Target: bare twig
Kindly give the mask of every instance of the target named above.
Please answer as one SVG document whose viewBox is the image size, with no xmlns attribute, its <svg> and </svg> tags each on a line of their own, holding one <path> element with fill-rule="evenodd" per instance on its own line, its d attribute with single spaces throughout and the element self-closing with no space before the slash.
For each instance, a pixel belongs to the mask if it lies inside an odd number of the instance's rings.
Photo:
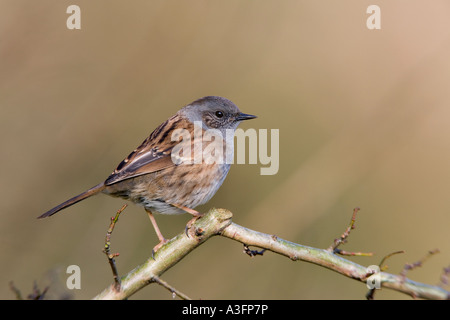
<svg viewBox="0 0 450 320">
<path fill-rule="evenodd" d="M 174 298 L 177 296 L 184 300 L 193 300 L 186 295 L 170 285 L 165 281 L 161 279 L 157 276 L 153 276 L 151 280 L 153 282 L 157 283 L 167 289 L 172 293 L 172 297 Z"/>
<path fill-rule="evenodd" d="M 373 254 L 374 253 L 354 252 L 347 251 L 337 248 L 342 244 L 347 243 L 347 239 L 352 229 L 356 228 L 355 227 L 356 216 L 360 209 L 361 208 L 357 207 L 355 209 L 354 207 L 352 218 L 349 225 L 342 235 L 337 239 L 335 239 L 333 243 L 327 250 L 335 254 L 338 254 L 346 256 L 372 256 Z"/>
<path fill-rule="evenodd" d="M 357 208 L 354 208 L 352 218 L 349 225 L 342 235 L 337 239 L 335 239 L 333 243 L 327 250 L 333 252 L 338 248 L 338 246 L 346 242 L 347 237 L 349 236 L 351 230 L 354 229 L 354 225 L 356 220 L 356 216 L 357 212 L 361 209 L 359 207 L 355 207 Z"/>
<path fill-rule="evenodd" d="M 401 254 L 405 252 L 406 251 L 401 250 L 400 251 L 396 251 L 389 254 L 384 257 L 379 264 L 380 270 L 383 271 L 387 270 L 388 268 L 388 266 L 383 264 L 385 263 L 385 261 L 394 255 L 399 254 Z"/>
<path fill-rule="evenodd" d="M 38 287 L 36 281 L 34 281 L 33 285 L 33 289 L 31 293 L 27 295 L 27 299 L 32 300 L 43 300 L 49 288 L 48 286 L 44 288 L 42 292 L 41 291 Z M 14 285 L 13 281 L 10 281 L 9 284 L 10 289 L 14 292 L 17 300 L 23 300 L 23 297 L 19 289 Z"/>
<path fill-rule="evenodd" d="M 115 284 L 114 287 L 115 290 L 119 291 L 121 286 L 120 279 L 115 262 L 115 258 L 120 254 L 118 253 L 113 253 L 113 255 L 110 251 L 110 247 L 111 243 L 110 241 L 112 233 L 114 229 L 115 225 L 118 221 L 120 214 L 124 211 L 127 206 L 125 203 L 118 211 L 117 210 L 115 217 L 111 217 L 111 222 L 106 235 L 105 242 L 104 250 L 103 251 L 106 255 L 108 259 L 108 261 L 111 267 Z"/>
<path fill-rule="evenodd" d="M 371 252 L 359 252 L 347 251 L 337 248 L 335 249 L 334 249 L 333 253 L 345 256 L 364 256 L 368 257 L 369 256 L 373 256 L 373 253 Z"/>
<path fill-rule="evenodd" d="M 425 256 L 421 259 L 413 263 L 409 264 L 405 264 L 404 268 L 403 269 L 400 273 L 400 274 L 403 278 L 407 278 L 406 277 L 407 272 L 415 269 L 422 266 L 424 262 L 428 259 L 433 255 L 439 253 L 439 251 L 438 249 L 434 249 L 429 251 L 426 256 Z"/>
<path fill-rule="evenodd" d="M 40 300 L 44 299 L 45 295 L 47 292 L 49 288 L 48 286 L 44 288 L 42 292 L 41 291 L 38 287 L 36 281 L 34 281 L 33 285 L 33 289 L 31 293 L 27 296 L 28 299 L 33 300 Z"/>
<path fill-rule="evenodd" d="M 14 292 L 16 299 L 17 300 L 23 300 L 22 294 L 21 293 L 19 289 L 14 285 L 13 281 L 10 281 L 9 284 L 10 289 Z"/>
<path fill-rule="evenodd" d="M 413 263 L 410 264 L 406 263 L 403 269 L 400 273 L 401 281 L 405 281 L 406 277 L 406 274 L 410 271 L 422 266 L 425 261 L 433 255 L 439 253 L 439 251 L 438 249 L 434 249 L 429 251 L 426 256 L 425 256 L 421 259 Z M 414 298 L 419 298 L 414 294 L 411 296 Z"/>
</svg>

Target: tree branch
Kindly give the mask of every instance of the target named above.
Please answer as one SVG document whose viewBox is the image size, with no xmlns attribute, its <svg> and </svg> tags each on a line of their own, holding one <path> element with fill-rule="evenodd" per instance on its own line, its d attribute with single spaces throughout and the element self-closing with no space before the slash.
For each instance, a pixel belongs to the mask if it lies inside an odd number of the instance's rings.
<svg viewBox="0 0 450 320">
<path fill-rule="evenodd" d="M 192 225 L 195 231 L 188 237 L 184 231 L 172 239 L 158 250 L 154 259 L 150 258 L 143 264 L 139 266 L 121 278 L 121 286 L 119 292 L 113 283 L 93 299 L 125 299 L 144 287 L 152 283 L 194 249 L 214 235 L 220 235 L 242 243 L 246 246 L 255 246 L 287 257 L 294 261 L 306 261 L 329 269 L 348 277 L 365 283 L 369 277 L 373 276 L 369 269 L 337 255 L 329 250 L 310 247 L 301 245 L 284 240 L 276 236 L 263 233 L 246 228 L 231 222 L 232 213 L 224 209 L 212 209 Z M 413 281 L 401 275 L 396 275 L 384 272 L 376 274 L 381 287 L 392 289 L 409 295 L 416 298 L 435 299 L 450 299 L 450 293 L 439 286 L 433 286 Z"/>
<path fill-rule="evenodd" d="M 115 284 L 111 285 L 93 299 L 125 299 L 149 284 L 154 282 L 158 278 L 166 271 L 177 263 L 189 253 L 212 236 L 219 234 L 225 228 L 230 224 L 232 215 L 229 211 L 222 209 L 212 209 L 206 214 L 192 225 L 195 231 L 188 236 L 184 231 L 164 244 L 154 255 L 154 259 L 150 257 L 145 263 L 131 271 L 126 275 L 121 278 L 121 286 L 119 291 L 115 290 Z"/>
</svg>

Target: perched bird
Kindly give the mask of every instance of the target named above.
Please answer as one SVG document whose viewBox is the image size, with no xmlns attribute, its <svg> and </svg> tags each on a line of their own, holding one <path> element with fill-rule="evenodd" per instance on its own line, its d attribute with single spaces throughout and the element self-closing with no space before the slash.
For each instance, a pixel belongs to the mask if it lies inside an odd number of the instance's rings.
<svg viewBox="0 0 450 320">
<path fill-rule="evenodd" d="M 229 159 L 233 159 L 234 145 L 233 141 L 234 132 L 241 121 L 256 118 L 256 116 L 242 113 L 234 103 L 227 99 L 215 96 L 208 96 L 199 99 L 182 108 L 173 116 L 156 128 L 145 141 L 125 158 L 105 181 L 55 207 L 37 218 L 42 218 L 50 216 L 78 202 L 96 194 L 103 193 L 116 197 L 124 198 L 144 207 L 152 223 L 160 242 L 153 249 L 153 254 L 167 241 L 163 236 L 153 215 L 153 211 L 163 214 L 179 214 L 187 212 L 195 216 L 187 223 L 186 230 L 202 215 L 193 208 L 208 202 L 222 184 L 230 168 L 230 163 Z"/>
</svg>

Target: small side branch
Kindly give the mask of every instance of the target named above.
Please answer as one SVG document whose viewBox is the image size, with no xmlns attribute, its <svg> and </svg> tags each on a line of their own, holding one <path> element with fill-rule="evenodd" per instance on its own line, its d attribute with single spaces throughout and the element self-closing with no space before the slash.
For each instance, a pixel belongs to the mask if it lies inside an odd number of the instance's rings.
<svg viewBox="0 0 450 320">
<path fill-rule="evenodd" d="M 117 210 L 115 217 L 111 217 L 111 222 L 106 235 L 105 240 L 105 244 L 103 252 L 105 253 L 108 259 L 108 261 L 112 270 L 114 282 L 114 289 L 119 292 L 121 284 L 115 261 L 115 257 L 116 257 L 120 254 L 118 253 L 111 253 L 110 249 L 111 243 L 110 239 L 115 226 L 118 221 L 120 214 L 124 211 L 127 206 L 125 203 L 118 211 Z"/>
<path fill-rule="evenodd" d="M 364 266 L 355 263 L 342 257 L 336 255 L 328 250 L 310 247 L 290 242 L 286 240 L 246 228 L 233 223 L 221 232 L 222 236 L 235 240 L 244 244 L 260 247 L 287 257 L 294 261 L 298 260 L 312 263 L 329 269 L 355 280 L 365 283 L 368 277 L 368 269 Z M 438 286 L 429 285 L 413 281 L 400 275 L 396 275 L 380 271 L 379 276 L 381 287 L 387 288 L 410 295 L 409 296 L 427 299 L 450 299 L 450 292 L 445 290 Z"/>
<path fill-rule="evenodd" d="M 360 209 L 361 208 L 358 207 L 354 208 L 352 218 L 349 225 L 342 235 L 341 234 L 340 238 L 334 240 L 334 242 L 327 250 L 335 254 L 339 254 L 345 256 L 372 256 L 373 254 L 374 253 L 354 252 L 347 251 L 337 248 L 341 245 L 347 242 L 347 238 L 349 237 L 351 230 L 355 229 L 356 216 Z"/>
<path fill-rule="evenodd" d="M 430 250 L 427 254 L 426 256 L 425 256 L 421 259 L 413 263 L 406 263 L 404 267 L 400 274 L 403 278 L 406 278 L 406 274 L 410 271 L 422 266 L 426 260 L 427 260 L 432 256 L 440 252 L 438 251 L 440 250 L 436 249 L 434 250 Z"/>
<path fill-rule="evenodd" d="M 23 300 L 22 294 L 21 293 L 19 289 L 14 285 L 13 281 L 10 281 L 9 284 L 10 290 L 15 294 L 16 300 Z"/>
<path fill-rule="evenodd" d="M 115 290 L 115 284 L 111 285 L 98 295 L 94 299 L 126 299 L 137 291 L 151 283 L 157 282 L 155 280 L 193 250 L 213 236 L 218 235 L 237 241 L 248 247 L 255 246 L 287 257 L 294 261 L 303 261 L 311 263 L 327 268 L 352 279 L 365 283 L 369 276 L 367 268 L 337 255 L 333 251 L 305 246 L 284 240 L 278 237 L 249 229 L 231 222 L 232 214 L 226 209 L 211 209 L 210 211 L 193 223 L 191 227 L 203 232 L 194 232 L 194 236 L 187 237 L 184 231 L 163 245 L 157 252 L 153 260 L 150 256 L 147 261 L 121 278 L 121 286 L 119 291 Z M 450 292 L 438 286 L 429 285 L 413 281 L 401 275 L 396 275 L 384 272 L 377 273 L 382 288 L 387 288 L 407 294 L 413 297 L 428 299 L 450 299 Z M 349 235 L 346 231 L 344 239 Z M 349 231 L 354 223 L 353 219 Z"/>
<path fill-rule="evenodd" d="M 33 283 L 33 288 L 31 293 L 27 295 L 27 299 L 30 300 L 43 300 L 49 288 L 48 286 L 46 287 L 41 291 L 38 287 L 36 282 Z M 15 295 L 17 300 L 24 300 L 22 295 L 19 289 L 14 285 L 13 281 L 10 281 L 9 284 L 10 289 L 14 292 Z"/>
<path fill-rule="evenodd" d="M 157 276 L 153 276 L 151 281 L 157 283 L 168 290 L 172 293 L 172 297 L 174 298 L 177 296 L 184 300 L 193 300 L 190 298 L 185 294 L 181 292 L 172 286 L 170 285 L 165 281 L 161 279 Z"/>
<path fill-rule="evenodd" d="M 152 283 L 165 272 L 180 261 L 188 254 L 211 237 L 218 234 L 231 223 L 232 214 L 228 210 L 220 209 L 212 209 L 206 214 L 194 222 L 192 226 L 194 232 L 188 237 L 184 231 L 182 232 L 159 248 L 154 257 L 149 257 L 146 262 L 134 269 L 124 276 L 120 278 L 121 285 L 120 290 L 116 290 L 114 283 L 98 295 L 93 299 L 125 299 L 144 287 Z"/>
</svg>

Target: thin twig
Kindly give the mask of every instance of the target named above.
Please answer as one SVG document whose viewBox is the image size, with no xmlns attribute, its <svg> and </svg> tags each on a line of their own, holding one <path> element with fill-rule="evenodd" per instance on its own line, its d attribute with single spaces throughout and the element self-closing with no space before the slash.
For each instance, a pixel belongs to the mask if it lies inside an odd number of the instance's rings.
<svg viewBox="0 0 450 320">
<path fill-rule="evenodd" d="M 356 220 L 356 216 L 357 212 L 361 209 L 359 207 L 355 207 L 357 208 L 354 208 L 352 218 L 349 225 L 342 235 L 337 239 L 335 239 L 333 243 L 327 250 L 333 252 L 338 248 L 338 246 L 346 242 L 347 237 L 349 236 L 351 230 L 354 229 L 354 225 Z"/>
<path fill-rule="evenodd" d="M 335 248 L 333 252 L 333 253 L 345 256 L 373 256 L 373 253 L 371 252 L 357 252 L 347 251 L 337 248 Z"/>
<path fill-rule="evenodd" d="M 115 217 L 111 217 L 111 222 L 107 232 L 105 240 L 105 244 L 103 252 L 106 254 L 107 258 L 112 270 L 114 282 L 115 282 L 115 287 L 114 285 L 115 290 L 119 291 L 121 286 L 120 279 L 115 262 L 115 256 L 116 258 L 119 254 L 120 253 L 115 253 L 111 254 L 110 249 L 111 242 L 110 241 L 112 233 L 114 229 L 115 225 L 118 221 L 120 214 L 124 211 L 127 206 L 127 204 L 125 204 L 117 211 Z"/>
<path fill-rule="evenodd" d="M 41 291 L 37 285 L 36 281 L 34 281 L 33 286 L 32 292 L 31 293 L 27 295 L 27 299 L 30 300 L 43 300 L 49 288 L 48 286 L 44 288 L 42 292 Z M 17 300 L 23 300 L 23 297 L 19 289 L 14 285 L 13 281 L 10 281 L 9 284 L 10 289 L 14 292 L 15 295 Z"/>
<path fill-rule="evenodd" d="M 400 251 L 396 251 L 389 254 L 384 257 L 379 264 L 380 270 L 382 271 L 386 271 L 388 268 L 388 266 L 383 264 L 385 263 L 385 261 L 394 255 L 399 254 L 401 254 L 405 252 L 406 251 L 401 250 Z"/>
<path fill-rule="evenodd" d="M 422 266 L 424 262 L 428 259 L 433 255 L 439 253 L 439 251 L 438 249 L 434 249 L 429 251 L 426 256 L 425 256 L 421 259 L 413 263 L 410 264 L 406 263 L 403 269 L 400 273 L 401 276 L 405 278 L 408 271 L 410 271 Z"/>
<path fill-rule="evenodd" d="M 406 276 L 407 272 L 415 269 L 422 266 L 425 261 L 433 255 L 440 252 L 438 251 L 440 250 L 436 249 L 434 250 L 430 250 L 427 254 L 426 256 L 425 256 L 421 259 L 413 263 L 409 264 L 410 263 L 405 264 L 404 268 L 403 269 L 400 273 L 401 281 L 405 281 L 407 279 Z M 417 298 L 417 297 L 414 293 L 412 296 L 413 298 Z"/>
<path fill-rule="evenodd" d="M 33 285 L 33 289 L 31 293 L 27 296 L 28 299 L 33 300 L 43 300 L 49 288 L 48 286 L 44 288 L 42 292 L 41 291 L 38 287 L 36 281 L 34 281 Z"/>
<path fill-rule="evenodd" d="M 23 300 L 22 294 L 21 293 L 19 289 L 14 285 L 13 281 L 10 281 L 9 284 L 10 289 L 13 291 L 17 300 Z"/>
<path fill-rule="evenodd" d="M 151 281 L 157 283 L 167 289 L 172 293 L 172 297 L 174 298 L 177 296 L 184 300 L 193 300 L 190 298 L 185 294 L 181 292 L 167 283 L 167 282 L 161 279 L 157 276 L 156 275 L 152 277 Z"/>
<path fill-rule="evenodd" d="M 359 207 L 355 207 L 353 211 L 352 218 L 349 225 L 342 235 L 337 239 L 335 239 L 333 243 L 327 250 L 335 254 L 338 254 L 346 256 L 372 256 L 373 254 L 374 253 L 354 252 L 347 251 L 337 248 L 342 244 L 347 243 L 347 239 L 350 234 L 351 230 L 355 228 L 355 226 L 356 216 L 360 209 Z"/>
</svg>

